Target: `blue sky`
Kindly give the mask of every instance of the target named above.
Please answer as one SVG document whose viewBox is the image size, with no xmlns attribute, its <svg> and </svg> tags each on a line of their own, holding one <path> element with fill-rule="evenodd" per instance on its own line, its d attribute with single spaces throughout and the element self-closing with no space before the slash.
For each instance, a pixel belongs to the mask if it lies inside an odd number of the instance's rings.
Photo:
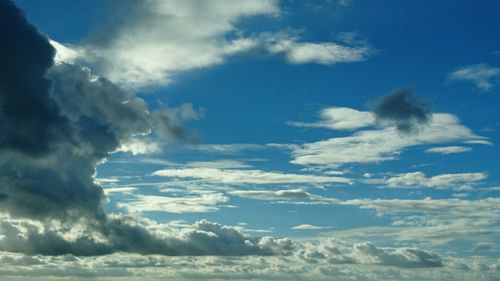
<svg viewBox="0 0 500 281">
<path fill-rule="evenodd" d="M 7 269 L 0 271 L 7 280 L 38 273 L 48 281 L 59 275 L 73 281 L 85 277 L 124 280 L 155 280 L 169 276 L 173 280 L 333 280 L 425 280 L 496 280 L 500 266 L 499 246 L 500 180 L 498 164 L 500 132 L 500 3 L 496 1 L 370 1 L 354 0 L 294 1 L 290 0 L 206 1 L 56 1 L 14 0 L 31 24 L 50 39 L 57 52 L 53 68 L 48 73 L 54 84 L 52 96 L 70 120 L 74 111 L 110 125 L 108 131 L 116 134 L 117 145 L 96 161 L 95 186 L 107 195 L 100 203 L 107 216 L 131 221 L 158 239 L 178 238 L 189 248 L 203 250 L 179 254 L 119 249 L 93 258 L 70 251 L 54 256 L 43 252 L 16 250 L 0 245 Z M 16 217 L 14 211 L 6 211 L 4 222 L 28 238 L 26 225 L 36 225 L 41 238 L 49 229 L 67 241 L 89 236 L 114 248 L 112 239 L 87 229 L 84 221 L 69 223 L 55 218 Z M 85 75 L 84 86 L 97 92 L 99 76 L 121 90 L 100 90 L 99 95 L 64 92 L 68 68 Z M 147 119 L 147 129 L 132 117 L 113 113 L 108 107 L 117 102 Z M 210 240 L 224 248 L 214 250 L 202 243 Z M 95 143 L 104 142 L 105 135 L 95 134 Z M 239 234 L 250 242 L 240 246 Z M 37 259 L 26 267 L 22 260 Z M 6 226 L 0 236 L 8 237 Z"/>
</svg>

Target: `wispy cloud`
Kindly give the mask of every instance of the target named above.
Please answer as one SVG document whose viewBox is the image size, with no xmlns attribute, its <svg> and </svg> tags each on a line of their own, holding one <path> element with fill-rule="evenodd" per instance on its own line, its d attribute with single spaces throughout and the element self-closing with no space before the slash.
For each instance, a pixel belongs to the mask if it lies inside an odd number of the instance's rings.
<svg viewBox="0 0 500 281">
<path fill-rule="evenodd" d="M 455 154 L 467 152 L 471 151 L 472 149 L 471 147 L 457 146 L 445 146 L 441 147 L 433 147 L 425 150 L 425 152 L 429 153 L 444 154 Z"/>
<path fill-rule="evenodd" d="M 322 109 L 320 113 L 321 121 L 309 123 L 305 122 L 299 122 L 291 121 L 287 123 L 290 125 L 300 127 L 322 128 L 326 128 L 338 130 L 353 130 L 361 128 L 375 125 L 375 117 L 371 112 L 361 111 L 355 109 L 343 107 L 334 107 Z"/>
<path fill-rule="evenodd" d="M 338 63 L 365 61 L 371 52 L 370 48 L 366 47 L 350 47 L 330 42 L 315 43 L 303 42 L 299 42 L 292 40 L 281 40 L 271 45 L 269 48 L 272 53 L 284 53 L 288 62 L 295 64 L 315 63 L 319 64 L 330 65 Z"/>
<path fill-rule="evenodd" d="M 400 134 L 395 126 L 386 127 L 378 129 L 358 131 L 347 137 L 338 137 L 311 143 L 306 143 L 292 148 L 291 154 L 293 158 L 292 163 L 302 165 L 310 165 L 339 166 L 348 163 L 370 163 L 388 160 L 397 159 L 405 148 L 418 145 L 474 141 L 487 142 L 487 139 L 474 134 L 470 129 L 461 124 L 457 117 L 451 114 L 439 113 L 434 113 L 429 123 L 415 134 L 405 135 Z"/>
<path fill-rule="evenodd" d="M 449 79 L 453 81 L 465 81 L 469 82 L 474 83 L 476 87 L 480 90 L 485 91 L 489 91 L 496 87 L 496 86 L 500 80 L 500 68 L 487 65 L 488 64 L 480 63 L 482 64 L 477 64 L 465 66 L 457 69 L 449 74 Z"/>
<path fill-rule="evenodd" d="M 285 190 L 279 190 L 275 191 L 263 190 L 241 190 L 231 191 L 230 194 L 249 199 L 271 201 L 281 203 L 304 204 L 328 204 L 338 201 L 334 198 L 328 198 L 317 195 L 312 194 L 302 189 L 289 189 Z"/>
<path fill-rule="evenodd" d="M 327 226 L 319 226 L 308 224 L 301 224 L 299 225 L 298 225 L 291 227 L 291 229 L 296 230 L 318 230 L 332 228 Z"/>
<path fill-rule="evenodd" d="M 464 190 L 471 189 L 472 185 L 487 178 L 487 174 L 482 172 L 476 173 L 466 173 L 444 174 L 428 177 L 423 172 L 412 172 L 410 173 L 402 174 L 388 178 L 385 183 L 390 187 L 397 187 L 401 188 L 410 187 L 423 187 L 443 189 L 448 188 L 453 188 L 459 190 Z"/>
<path fill-rule="evenodd" d="M 302 174 L 296 174 L 277 172 L 268 172 L 259 170 L 245 169 L 247 170 L 229 169 L 203 168 L 185 168 L 181 169 L 167 169 L 155 171 L 153 175 L 157 176 L 175 178 L 185 178 L 198 179 L 226 184 L 276 184 L 280 183 L 297 184 L 310 184 L 333 183 L 349 183 L 352 181 L 347 178 L 335 176 L 321 176 Z"/>
</svg>

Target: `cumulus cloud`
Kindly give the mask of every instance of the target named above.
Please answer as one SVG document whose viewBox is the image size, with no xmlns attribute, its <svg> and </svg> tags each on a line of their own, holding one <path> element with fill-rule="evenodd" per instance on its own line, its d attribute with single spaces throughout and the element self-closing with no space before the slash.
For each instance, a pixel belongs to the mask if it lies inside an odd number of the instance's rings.
<svg viewBox="0 0 500 281">
<path fill-rule="evenodd" d="M 198 179 L 226 184 L 275 184 L 282 183 L 299 184 L 297 183 L 306 184 L 337 183 L 350 183 L 350 179 L 341 177 L 308 175 L 283 173 L 279 172 L 267 172 L 259 170 L 244 169 L 246 170 L 230 169 L 202 168 L 184 168 L 182 169 L 166 169 L 155 171 L 153 175 L 158 176 L 176 178 L 181 178 Z"/>
<path fill-rule="evenodd" d="M 497 84 L 500 79 L 500 68 L 490 66 L 486 64 L 482 63 L 478 64 L 470 65 L 459 68 L 452 72 L 448 76 L 451 81 L 464 81 L 474 83 L 477 88 L 482 91 L 489 91 L 493 89 Z"/>
<path fill-rule="evenodd" d="M 399 248 L 385 248 L 379 247 L 370 242 L 355 243 L 351 245 L 341 240 L 335 239 L 325 239 L 315 243 L 308 243 L 301 249 L 297 251 L 297 255 L 304 260 L 310 263 L 316 263 L 320 260 L 327 260 L 332 263 L 343 264 L 355 263 L 356 264 L 369 264 L 386 265 L 398 267 L 443 267 L 441 256 L 434 253 L 414 248 L 401 247 Z"/>
<path fill-rule="evenodd" d="M 406 134 L 414 132 L 419 129 L 419 126 L 425 126 L 430 122 L 432 115 L 429 102 L 427 103 L 419 99 L 409 90 L 404 89 L 402 90 L 397 90 L 378 99 L 375 103 L 373 111 L 375 115 L 377 122 L 383 123 L 394 124 L 399 132 Z"/>
<path fill-rule="evenodd" d="M 120 88 L 105 78 L 93 76 L 88 69 L 61 62 L 53 65 L 54 49 L 46 38 L 27 22 L 23 15 L 11 1 L 0 0 L 0 37 L 4 43 L 0 44 L 0 120 L 0 211 L 10 217 L 1 221 L 0 250 L 36 254 L 58 255 L 70 253 L 76 255 L 101 255 L 120 251 L 146 254 L 185 255 L 232 254 L 238 255 L 253 254 L 272 254 L 287 243 L 273 238 L 249 238 L 232 228 L 202 221 L 171 239 L 151 228 L 151 224 L 144 224 L 131 217 L 107 214 L 101 204 L 105 197 L 103 189 L 94 179 L 96 165 L 134 139 L 151 133 L 156 127 L 144 100 Z M 169 120 L 193 118 L 196 112 L 188 105 L 166 114 Z"/>
<path fill-rule="evenodd" d="M 91 222 L 84 219 L 75 227 L 69 229 L 63 225 L 52 223 L 43 224 L 31 221 L 19 221 L 3 220 L 0 225 L 0 232 L 2 236 L 0 240 L 0 250 L 30 254 L 56 255 L 69 254 L 81 256 L 110 254 L 118 251 L 145 254 L 158 254 L 174 256 L 183 255 L 231 255 L 235 256 L 248 255 L 285 255 L 295 248 L 293 244 L 289 239 L 277 239 L 270 237 L 255 238 L 242 233 L 234 227 L 225 226 L 204 220 L 199 221 L 190 226 L 178 229 L 173 229 L 167 225 L 162 225 L 147 221 L 141 222 L 131 217 L 122 217 L 114 220 L 98 233 L 90 228 Z"/>
<path fill-rule="evenodd" d="M 468 152 L 472 150 L 473 149 L 469 147 L 459 146 L 446 146 L 442 147 L 433 147 L 426 150 L 425 152 L 430 153 L 445 154 L 454 154 Z"/>
</svg>

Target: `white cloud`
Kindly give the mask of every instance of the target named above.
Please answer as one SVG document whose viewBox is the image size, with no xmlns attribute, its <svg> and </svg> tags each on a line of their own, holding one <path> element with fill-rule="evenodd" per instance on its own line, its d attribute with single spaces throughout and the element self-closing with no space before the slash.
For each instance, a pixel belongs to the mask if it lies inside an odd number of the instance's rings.
<svg viewBox="0 0 500 281">
<path fill-rule="evenodd" d="M 247 50 L 255 45 L 251 39 L 239 36 L 234 39 L 229 39 L 230 35 L 238 34 L 237 23 L 247 17 L 264 15 L 269 16 L 274 16 L 280 13 L 277 0 L 245 0 L 241 1 L 221 0 L 206 2 L 200 5 L 199 1 L 191 0 L 176 1 L 151 0 L 142 2 L 138 5 L 135 1 L 119 3 L 127 13 L 119 16 L 127 17 L 127 25 L 112 25 L 106 28 L 102 41 L 86 47 L 85 58 L 91 62 L 100 62 L 103 71 L 103 75 L 116 82 L 137 87 L 169 83 L 177 72 L 207 67 L 223 63 L 227 56 Z M 126 5 L 135 5 L 130 8 Z"/>
<path fill-rule="evenodd" d="M 157 153 L 161 151 L 161 149 L 158 143 L 147 140 L 145 140 L 137 138 L 132 138 L 129 140 L 121 143 L 121 145 L 118 150 L 118 151 L 123 152 L 129 152 L 133 154 L 133 155 L 148 154 Z"/>
<path fill-rule="evenodd" d="M 356 199 L 339 202 L 339 204 L 357 206 L 363 209 L 374 210 L 377 216 L 391 219 L 393 223 L 389 226 L 372 226 L 334 231 L 329 234 L 342 239 L 356 240 L 365 239 L 393 244 L 408 243 L 412 245 L 423 245 L 430 247 L 449 245 L 453 243 L 461 243 L 462 247 L 456 251 L 463 251 L 463 247 L 471 248 L 479 242 L 492 241 L 500 234 L 500 228 L 497 224 L 500 210 L 500 198 L 488 198 L 476 200 L 450 199 L 436 199 L 426 198 L 424 199 Z"/>
<path fill-rule="evenodd" d="M 328 198 L 317 195 L 312 194 L 302 189 L 289 189 L 287 190 L 279 190 L 275 191 L 263 190 L 243 190 L 231 191 L 229 194 L 238 196 L 244 198 L 277 202 L 282 203 L 307 204 L 328 204 L 333 202 L 337 202 L 337 200 L 333 198 Z"/>
<path fill-rule="evenodd" d="M 326 140 L 304 144 L 292 150 L 292 163 L 302 165 L 323 165 L 338 166 L 348 163 L 368 163 L 396 159 L 403 149 L 414 146 L 428 144 L 471 141 L 485 141 L 485 138 L 475 135 L 471 130 L 460 123 L 457 117 L 451 114 L 437 113 L 432 115 L 432 120 L 428 125 L 424 127 L 416 134 L 406 135 L 399 134 L 396 128 L 392 126 L 374 130 L 364 130 L 356 132 L 350 136 L 333 138 Z"/>
<path fill-rule="evenodd" d="M 370 126 L 373 126 L 375 123 L 375 119 L 372 113 L 364 111 L 359 111 L 355 109 L 343 107 L 335 107 L 333 108 L 327 108 L 322 110 L 320 114 L 322 120 L 318 122 L 311 123 L 299 122 L 289 122 L 289 124 L 294 126 L 301 127 L 319 127 L 332 129 L 339 130 L 352 130 Z"/>
<path fill-rule="evenodd" d="M 309 224 L 301 224 L 299 225 L 298 225 L 291 227 L 291 229 L 296 230 L 317 230 L 330 228 L 328 227 L 317 226 Z"/>
<path fill-rule="evenodd" d="M 469 147 L 459 146 L 446 146 L 444 147 L 436 147 L 430 148 L 425 151 L 428 153 L 447 154 L 455 154 L 459 153 L 468 152 L 472 150 L 473 149 Z"/>
<path fill-rule="evenodd" d="M 78 51 L 70 47 L 64 45 L 56 41 L 52 40 L 50 40 L 50 44 L 55 48 L 56 52 L 54 59 L 54 62 L 57 64 L 65 63 L 74 64 L 78 58 L 80 56 L 79 55 Z"/>
<path fill-rule="evenodd" d="M 470 189 L 472 184 L 487 178 L 487 174 L 482 172 L 476 173 L 466 173 L 444 174 L 428 177 L 423 172 L 410 172 L 412 173 L 400 174 L 386 180 L 386 184 L 390 187 L 423 187 L 443 189 L 451 187 L 459 190 Z"/>
<path fill-rule="evenodd" d="M 333 183 L 349 183 L 352 181 L 348 178 L 329 176 L 322 176 L 295 174 L 276 172 L 267 172 L 259 170 L 215 169 L 217 168 L 185 168 L 181 169 L 169 169 L 159 170 L 153 173 L 153 175 L 158 176 L 176 178 L 183 178 L 198 179 L 226 184 L 278 184 L 282 183 L 295 184 L 310 184 Z"/>
<path fill-rule="evenodd" d="M 482 63 L 481 64 L 477 64 L 465 66 L 458 69 L 454 71 L 449 74 L 449 79 L 454 81 L 457 80 L 466 81 L 474 83 L 480 90 L 484 91 L 488 91 L 494 88 L 498 82 L 500 78 L 500 68 L 490 66 L 486 64 Z"/>
<path fill-rule="evenodd" d="M 429 197 L 421 200 L 417 199 L 355 199 L 344 201 L 341 204 L 348 205 L 355 205 L 367 209 L 374 209 L 381 215 L 385 214 L 408 213 L 439 213 L 462 218 L 475 218 L 480 215 L 490 218 L 495 215 L 494 212 L 500 210 L 500 198 L 489 198 L 477 200 L 445 199 L 433 199 Z"/>
<path fill-rule="evenodd" d="M 231 160 L 216 160 L 212 161 L 194 161 L 188 162 L 182 165 L 183 166 L 185 167 L 202 168 L 227 169 L 242 169 L 251 168 L 252 166 L 245 163 L 241 161 Z"/>
<path fill-rule="evenodd" d="M 186 148 L 204 153 L 211 154 L 238 154 L 244 151 L 249 151 L 262 150 L 268 147 L 264 145 L 254 144 L 242 144 L 203 144 L 186 146 Z"/>
<path fill-rule="evenodd" d="M 350 47 L 341 45 L 331 42 L 316 43 L 302 42 L 298 42 L 293 39 L 283 39 L 271 44 L 268 49 L 273 53 L 284 53 L 288 62 L 295 64 L 314 63 L 328 65 L 346 62 L 355 62 L 364 61 L 371 51 L 368 47 Z"/>
<path fill-rule="evenodd" d="M 228 197 L 221 193 L 211 192 L 200 192 L 194 191 L 189 195 L 179 196 L 155 195 L 147 195 L 137 194 L 124 201 L 117 202 L 118 207 L 126 210 L 130 213 L 157 212 L 178 213 L 200 213 L 213 212 L 219 210 L 221 204 L 230 201 Z"/>
</svg>

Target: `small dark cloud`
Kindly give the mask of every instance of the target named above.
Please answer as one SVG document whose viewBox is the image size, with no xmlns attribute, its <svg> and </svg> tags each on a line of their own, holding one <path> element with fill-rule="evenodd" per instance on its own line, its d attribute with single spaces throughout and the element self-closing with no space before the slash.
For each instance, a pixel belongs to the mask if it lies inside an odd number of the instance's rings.
<svg viewBox="0 0 500 281">
<path fill-rule="evenodd" d="M 403 134 L 410 134 L 418 131 L 419 127 L 427 125 L 431 120 L 432 116 L 431 105 L 427 102 L 414 95 L 412 90 L 408 89 L 399 89 L 378 99 L 375 103 L 373 112 L 378 122 L 395 125 L 398 131 Z"/>
<path fill-rule="evenodd" d="M 182 124 L 184 121 L 197 120 L 203 116 L 203 110 L 194 109 L 191 103 L 187 103 L 178 107 L 170 108 L 155 111 L 151 113 L 153 133 L 161 139 L 168 142 L 185 141 L 192 142 L 196 142 L 197 136 L 192 130 L 186 130 Z"/>
</svg>

